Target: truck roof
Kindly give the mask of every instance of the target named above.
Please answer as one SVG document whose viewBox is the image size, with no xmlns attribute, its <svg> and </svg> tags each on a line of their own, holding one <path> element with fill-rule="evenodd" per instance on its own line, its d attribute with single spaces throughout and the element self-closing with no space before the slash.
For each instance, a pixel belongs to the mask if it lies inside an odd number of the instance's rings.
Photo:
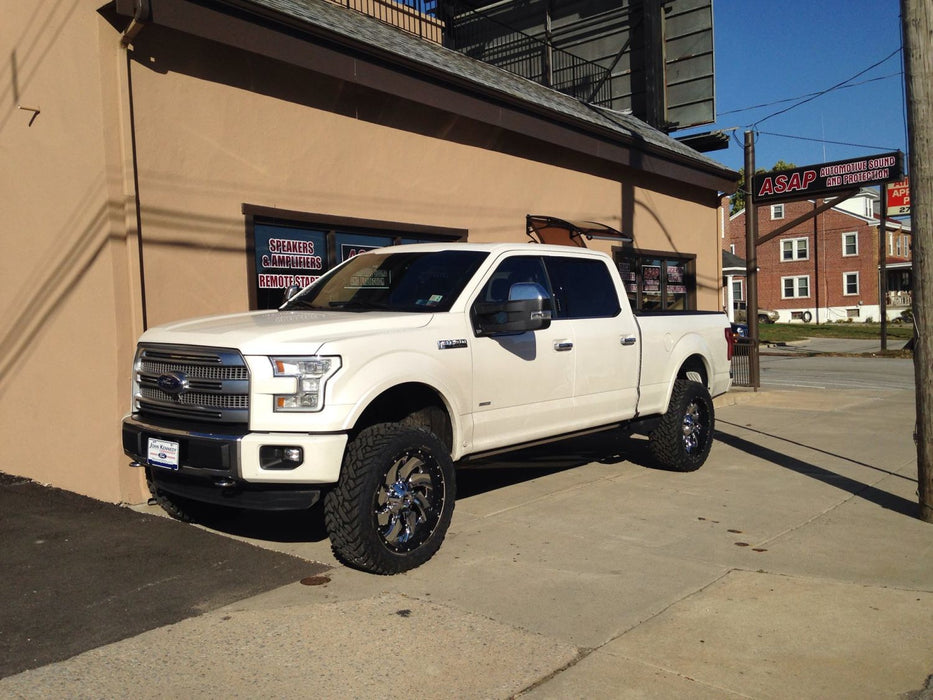
<svg viewBox="0 0 933 700">
<path fill-rule="evenodd" d="M 516 252 L 584 255 L 606 257 L 605 253 L 580 247 L 548 244 L 539 244 L 531 241 L 510 243 L 473 243 L 452 241 L 450 242 L 426 243 L 409 244 L 387 247 L 392 252 L 410 251 L 415 252 L 428 252 L 443 251 L 452 249 L 482 251 L 494 254 L 517 251 Z M 386 248 L 380 248 L 367 253 L 386 252 Z"/>
</svg>

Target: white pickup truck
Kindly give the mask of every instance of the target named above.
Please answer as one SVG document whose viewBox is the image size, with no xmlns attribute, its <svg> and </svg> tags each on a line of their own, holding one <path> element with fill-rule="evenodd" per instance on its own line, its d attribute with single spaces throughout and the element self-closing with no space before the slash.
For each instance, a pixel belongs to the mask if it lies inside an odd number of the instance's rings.
<svg viewBox="0 0 933 700">
<path fill-rule="evenodd" d="M 599 429 L 619 429 L 649 435 L 652 455 L 662 467 L 683 471 L 698 469 L 708 456 L 714 432 L 713 397 L 730 389 L 731 328 L 725 315 L 708 311 L 633 315 L 617 269 L 607 255 L 578 247 L 520 244 L 420 244 L 385 248 L 353 257 L 272 310 L 183 321 L 148 330 L 140 339 L 134 366 L 132 412 L 123 420 L 123 447 L 135 466 L 144 468 L 154 499 L 173 516 L 190 521 L 204 504 L 268 510 L 307 509 L 323 498 L 325 524 L 336 556 L 346 564 L 373 573 L 394 574 L 421 565 L 438 550 L 450 523 L 455 502 L 455 462 Z"/>
</svg>

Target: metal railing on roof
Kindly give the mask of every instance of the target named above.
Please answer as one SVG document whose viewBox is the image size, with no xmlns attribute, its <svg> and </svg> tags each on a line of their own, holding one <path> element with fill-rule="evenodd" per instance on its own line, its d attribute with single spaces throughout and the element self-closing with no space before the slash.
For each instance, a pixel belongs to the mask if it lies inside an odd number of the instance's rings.
<svg viewBox="0 0 933 700">
<path fill-rule="evenodd" d="M 490 15 L 459 0 L 398 0 L 331 0 L 346 7 L 360 12 L 412 34 L 435 42 L 543 85 L 550 87 L 588 103 L 610 107 L 613 99 L 610 69 L 558 48 L 545 39 L 518 30 Z"/>
<path fill-rule="evenodd" d="M 330 0 L 330 1 L 369 16 L 414 35 L 439 44 L 443 43 L 443 26 L 436 16 L 437 0 L 406 0 L 397 2 L 393 0 Z"/>
</svg>

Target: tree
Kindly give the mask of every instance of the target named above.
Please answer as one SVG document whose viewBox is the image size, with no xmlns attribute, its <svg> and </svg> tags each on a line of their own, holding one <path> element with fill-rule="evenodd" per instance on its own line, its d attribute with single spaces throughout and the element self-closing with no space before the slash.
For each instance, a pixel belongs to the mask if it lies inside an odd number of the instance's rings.
<svg viewBox="0 0 933 700">
<path fill-rule="evenodd" d="M 736 192 L 731 199 L 730 214 L 734 214 L 745 208 L 745 196 L 746 192 L 744 167 L 739 169 L 740 178 L 738 188 Z M 769 171 L 762 168 L 756 169 L 756 175 L 772 171 L 778 171 L 795 169 L 797 166 L 792 163 L 788 163 L 779 159 Z"/>
</svg>

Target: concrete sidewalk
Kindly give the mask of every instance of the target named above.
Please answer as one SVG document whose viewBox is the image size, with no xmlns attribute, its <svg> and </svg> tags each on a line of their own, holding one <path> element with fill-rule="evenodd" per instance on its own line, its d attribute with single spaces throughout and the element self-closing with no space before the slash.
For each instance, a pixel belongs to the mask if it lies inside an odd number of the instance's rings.
<svg viewBox="0 0 933 700">
<path fill-rule="evenodd" d="M 320 530 L 320 514 L 272 521 L 251 515 L 213 523 L 213 531 L 332 568 L 302 585 L 297 581 L 0 681 L 0 697 L 165 697 L 192 696 L 500 698 L 840 697 L 895 698 L 922 688 L 933 668 L 933 525 L 917 520 L 913 391 L 747 391 L 718 402 L 718 441 L 707 464 L 696 473 L 678 474 L 646 468 L 642 442 L 605 437 L 540 448 L 502 461 L 497 470 L 461 471 L 457 507 L 448 540 L 431 563 L 391 579 L 367 575 L 336 565 Z"/>
<path fill-rule="evenodd" d="M 761 344 L 760 349 L 761 354 L 798 354 L 802 355 L 815 354 L 851 354 L 855 355 L 872 354 L 881 352 L 881 346 L 880 339 L 811 338 L 797 341 L 790 341 L 786 343 L 775 343 Z M 909 342 L 903 339 L 888 338 L 887 347 L 889 351 L 902 349 Z"/>
</svg>

